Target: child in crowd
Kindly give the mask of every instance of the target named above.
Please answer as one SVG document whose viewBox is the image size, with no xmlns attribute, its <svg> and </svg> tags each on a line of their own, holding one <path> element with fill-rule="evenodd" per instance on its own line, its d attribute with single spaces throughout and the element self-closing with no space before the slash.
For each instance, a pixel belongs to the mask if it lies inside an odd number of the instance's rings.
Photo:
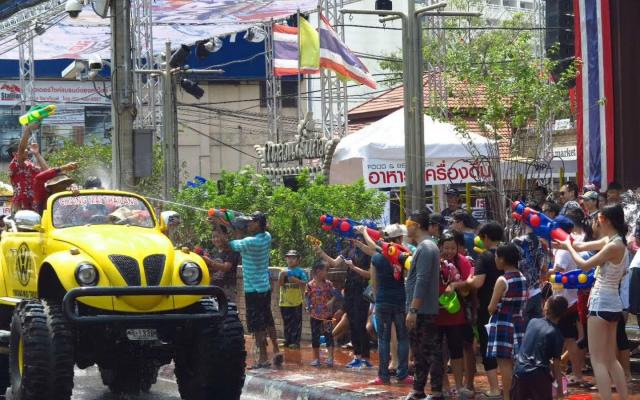
<svg viewBox="0 0 640 400">
<path fill-rule="evenodd" d="M 310 366 L 320 367 L 320 336 L 324 336 L 329 355 L 326 364 L 329 367 L 333 367 L 334 345 L 332 330 L 332 307 L 335 300 L 340 296 L 339 292 L 335 289 L 331 281 L 327 280 L 327 266 L 323 261 L 313 265 L 312 272 L 313 279 L 306 285 L 305 294 L 306 303 L 310 314 L 310 320 L 312 335 L 312 344 L 314 359 Z"/>
<path fill-rule="evenodd" d="M 516 244 L 508 244 L 497 247 L 495 259 L 497 269 L 504 271 L 504 275 L 498 278 L 494 287 L 493 294 L 488 309 L 491 316 L 488 326 L 489 332 L 489 341 L 487 351 L 487 357 L 498 359 L 498 365 L 502 378 L 504 400 L 510 400 L 509 391 L 511 384 L 513 369 L 513 358 L 519 347 L 525 332 L 525 326 L 523 312 L 527 297 L 527 286 L 525 277 L 518 269 L 520 254 Z"/>
<path fill-rule="evenodd" d="M 304 288 L 308 281 L 307 275 L 300 267 L 300 254 L 295 250 L 289 250 L 285 257 L 287 268 L 282 271 L 279 276 L 280 298 L 279 303 L 283 321 L 285 341 L 284 346 L 293 349 L 299 349 L 301 336 L 302 324 L 302 315 L 303 293 Z"/>
<path fill-rule="evenodd" d="M 544 309 L 545 318 L 533 319 L 528 323 L 522 345 L 515 358 L 514 376 L 510 394 L 512 400 L 552 400 L 552 383 L 550 361 L 553 360 L 553 377 L 558 384 L 558 388 L 562 388 L 561 357 L 564 341 L 563 336 L 558 326 L 560 320 L 567 310 L 568 306 L 567 300 L 561 296 L 553 296 L 547 300 Z"/>
</svg>

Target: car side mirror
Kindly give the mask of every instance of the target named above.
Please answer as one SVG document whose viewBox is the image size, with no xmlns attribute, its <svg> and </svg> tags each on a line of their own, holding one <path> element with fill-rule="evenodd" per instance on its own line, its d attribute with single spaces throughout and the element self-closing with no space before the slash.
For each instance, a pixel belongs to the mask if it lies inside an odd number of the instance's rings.
<svg viewBox="0 0 640 400">
<path fill-rule="evenodd" d="M 44 230 L 44 229 L 41 224 L 37 224 L 32 227 L 33 230 L 39 232 L 43 232 Z"/>
<path fill-rule="evenodd" d="M 41 231 L 41 216 L 37 213 L 33 211 L 29 210 L 21 210 L 15 213 L 14 220 L 18 231 L 24 232 L 37 231 Z"/>
<path fill-rule="evenodd" d="M 159 227 L 161 232 L 165 234 L 168 228 L 166 224 L 165 223 L 164 219 L 161 216 L 158 220 Z"/>
</svg>

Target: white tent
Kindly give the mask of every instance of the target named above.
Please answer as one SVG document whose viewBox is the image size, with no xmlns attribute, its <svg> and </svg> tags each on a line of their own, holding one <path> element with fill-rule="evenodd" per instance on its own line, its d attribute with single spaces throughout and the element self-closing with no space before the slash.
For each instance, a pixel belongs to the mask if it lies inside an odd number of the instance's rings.
<svg viewBox="0 0 640 400">
<path fill-rule="evenodd" d="M 362 178 L 366 170 L 366 163 L 370 162 L 397 163 L 404 163 L 405 156 L 404 143 L 404 110 L 400 109 L 380 120 L 358 131 L 343 138 L 337 147 L 333 156 L 330 172 L 330 183 L 350 183 Z M 447 160 L 458 165 L 474 158 L 468 149 L 473 149 L 474 154 L 488 155 L 488 147 L 491 141 L 483 136 L 471 133 L 464 135 L 457 131 L 453 125 L 436 121 L 425 114 L 424 119 L 425 155 L 427 166 Z"/>
</svg>

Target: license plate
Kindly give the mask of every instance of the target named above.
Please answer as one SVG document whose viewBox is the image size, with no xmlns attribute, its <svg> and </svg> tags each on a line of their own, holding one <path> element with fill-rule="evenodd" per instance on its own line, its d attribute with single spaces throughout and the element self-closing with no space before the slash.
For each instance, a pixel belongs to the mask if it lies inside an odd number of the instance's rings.
<svg viewBox="0 0 640 400">
<path fill-rule="evenodd" d="M 153 341 L 158 340 L 157 331 L 156 329 L 127 329 L 126 333 L 129 340 L 136 341 Z"/>
</svg>

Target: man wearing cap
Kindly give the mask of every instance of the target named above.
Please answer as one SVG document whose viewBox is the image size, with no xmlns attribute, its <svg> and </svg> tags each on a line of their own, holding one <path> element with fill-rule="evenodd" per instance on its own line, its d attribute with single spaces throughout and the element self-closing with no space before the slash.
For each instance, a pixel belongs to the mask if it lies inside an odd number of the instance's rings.
<svg viewBox="0 0 640 400">
<path fill-rule="evenodd" d="M 280 296 L 280 300 L 279 304 L 283 321 L 285 341 L 284 346 L 293 349 L 299 349 L 301 336 L 302 324 L 303 291 L 308 281 L 308 276 L 300 266 L 301 257 L 297 250 L 292 249 L 287 252 L 285 256 L 287 267 L 281 271 L 279 278 Z"/>
<path fill-rule="evenodd" d="M 20 141 L 15 141 L 10 144 L 7 151 L 12 160 L 9 166 L 10 172 L 10 181 L 13 187 L 14 192 L 12 204 L 15 211 L 20 210 L 34 210 L 33 201 L 33 181 L 35 176 L 43 169 L 49 168 L 46 163 L 39 153 L 39 148 L 37 144 L 30 145 L 30 151 L 36 158 L 38 165 L 36 165 L 28 159 L 29 152 L 27 149 L 28 143 L 33 131 L 38 128 L 39 124 L 31 124 L 25 127 Z"/>
<path fill-rule="evenodd" d="M 441 214 L 444 219 L 447 227 L 453 222 L 452 214 L 456 211 L 461 209 L 461 203 L 460 194 L 458 190 L 454 188 L 450 188 L 445 192 L 447 204 L 447 208 L 444 209 Z"/>
<path fill-rule="evenodd" d="M 267 331 L 275 331 L 275 326 L 271 308 L 271 288 L 269 272 L 270 253 L 272 239 L 270 233 L 266 231 L 267 222 L 265 214 L 259 211 L 252 214 L 248 219 L 247 229 L 249 236 L 242 239 L 230 241 L 229 246 L 231 250 L 239 252 L 242 258 L 244 290 L 245 294 L 247 330 L 255 335 L 256 344 L 259 350 L 259 359 L 253 368 L 266 368 L 270 366 L 267 354 Z M 278 366 L 282 365 L 283 358 L 276 339 L 271 337 L 274 350 L 274 363 Z"/>
<path fill-rule="evenodd" d="M 413 384 L 413 377 L 409 375 L 408 368 L 409 346 L 409 338 L 405 323 L 406 317 L 405 301 L 406 297 L 403 273 L 398 277 L 394 275 L 394 268 L 391 264 L 379 251 L 371 258 L 372 272 L 374 274 L 373 285 L 375 296 L 375 315 L 378 325 L 379 360 L 378 378 L 370 383 L 376 385 L 390 384 L 389 366 L 391 353 L 395 350 L 391 345 L 393 325 L 395 325 L 397 340 L 397 370 L 396 374 L 398 383 Z M 394 224 L 386 227 L 383 231 L 385 239 L 391 243 L 402 244 L 405 232 L 400 224 Z"/>
<path fill-rule="evenodd" d="M 597 217 L 599 210 L 599 194 L 594 191 L 588 191 L 579 197 L 583 200 L 583 205 L 587 212 L 590 217 L 593 218 Z"/>
<path fill-rule="evenodd" d="M 429 217 L 429 227 L 428 229 L 429 239 L 433 241 L 437 245 L 440 238 L 444 229 L 450 224 L 445 219 L 442 214 L 436 213 L 432 213 Z"/>
<path fill-rule="evenodd" d="M 67 190 L 68 187 L 73 184 L 73 179 L 64 174 L 70 172 L 77 170 L 78 164 L 73 162 L 57 168 L 49 168 L 37 174 L 33 180 L 33 210 L 41 214 L 46 207 L 46 203 L 50 195 Z"/>
</svg>

